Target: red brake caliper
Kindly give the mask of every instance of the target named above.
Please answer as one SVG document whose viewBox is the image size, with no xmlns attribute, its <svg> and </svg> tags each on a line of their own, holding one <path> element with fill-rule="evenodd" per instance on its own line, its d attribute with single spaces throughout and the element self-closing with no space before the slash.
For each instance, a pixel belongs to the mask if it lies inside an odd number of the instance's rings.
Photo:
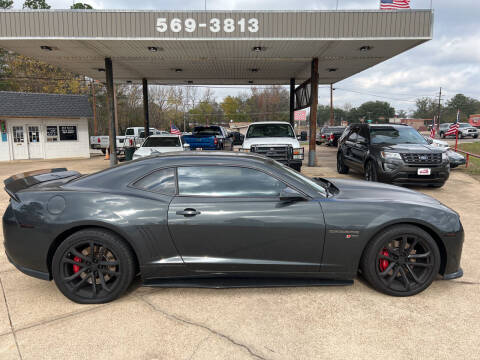
<svg viewBox="0 0 480 360">
<path fill-rule="evenodd" d="M 381 271 L 385 271 L 387 268 L 389 264 L 389 261 L 385 259 L 380 259 L 379 262 L 379 267 Z M 389 256 L 388 250 L 384 249 L 381 251 L 381 254 L 385 256 Z"/>
<path fill-rule="evenodd" d="M 73 265 L 73 269 L 74 273 L 76 273 L 80 270 L 80 266 L 78 265 Z M 79 257 L 75 256 L 73 260 L 76 262 L 81 262 L 81 259 Z"/>
</svg>

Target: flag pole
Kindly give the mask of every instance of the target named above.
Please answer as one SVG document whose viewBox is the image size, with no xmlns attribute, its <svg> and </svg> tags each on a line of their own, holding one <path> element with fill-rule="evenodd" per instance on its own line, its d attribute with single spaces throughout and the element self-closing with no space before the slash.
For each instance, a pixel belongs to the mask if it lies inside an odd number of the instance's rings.
<svg viewBox="0 0 480 360">
<path fill-rule="evenodd" d="M 459 125 L 460 112 L 459 108 L 457 111 L 456 126 L 456 137 L 455 148 L 455 152 L 457 152 L 458 142 Z"/>
</svg>

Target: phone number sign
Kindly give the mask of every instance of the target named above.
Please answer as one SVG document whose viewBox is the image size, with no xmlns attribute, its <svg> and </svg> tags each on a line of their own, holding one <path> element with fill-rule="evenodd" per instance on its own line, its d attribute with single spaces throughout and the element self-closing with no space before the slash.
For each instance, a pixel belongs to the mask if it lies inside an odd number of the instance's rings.
<svg viewBox="0 0 480 360">
<path fill-rule="evenodd" d="M 237 19 L 229 18 L 222 19 L 216 18 L 211 18 L 206 21 L 198 21 L 194 18 L 190 18 L 183 19 L 175 17 L 170 19 L 168 18 L 162 18 L 160 17 L 156 19 L 156 31 L 160 33 L 166 33 L 170 32 L 175 33 L 179 33 L 184 32 L 189 33 L 193 33 L 201 29 L 205 29 L 212 33 L 230 33 L 234 32 L 247 33 L 257 33 L 259 30 L 259 20 L 256 18 L 241 18 Z"/>
</svg>

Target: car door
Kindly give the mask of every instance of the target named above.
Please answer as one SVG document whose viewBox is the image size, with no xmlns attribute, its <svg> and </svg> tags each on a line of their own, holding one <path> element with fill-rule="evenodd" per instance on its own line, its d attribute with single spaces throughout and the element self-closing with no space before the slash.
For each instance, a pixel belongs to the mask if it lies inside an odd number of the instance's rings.
<svg viewBox="0 0 480 360">
<path fill-rule="evenodd" d="M 352 147 L 352 159 L 355 163 L 355 167 L 363 169 L 363 165 L 365 161 L 366 156 L 368 152 L 368 132 L 366 127 L 362 125 L 359 130 L 356 141 Z"/>
<path fill-rule="evenodd" d="M 359 165 L 358 164 L 355 160 L 353 150 L 356 144 L 356 141 L 358 136 L 359 128 L 357 127 L 353 127 L 350 132 L 347 136 L 345 141 L 344 142 L 343 146 L 344 146 L 343 152 L 345 164 L 350 167 L 356 167 Z"/>
<path fill-rule="evenodd" d="M 185 264 L 193 270 L 211 272 L 260 272 L 264 273 L 287 272 L 318 272 L 323 249 L 325 226 L 322 211 L 318 202 L 312 200 L 296 201 L 281 201 L 279 197 L 281 191 L 289 187 L 286 183 L 258 169 L 236 166 L 196 165 L 177 168 L 178 194 L 171 202 L 168 214 L 168 226 L 175 244 Z"/>
</svg>

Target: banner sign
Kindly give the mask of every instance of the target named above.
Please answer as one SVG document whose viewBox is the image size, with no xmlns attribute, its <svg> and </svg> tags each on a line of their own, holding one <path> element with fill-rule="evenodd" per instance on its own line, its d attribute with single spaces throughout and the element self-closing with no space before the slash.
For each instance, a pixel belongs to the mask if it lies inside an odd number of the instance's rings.
<svg viewBox="0 0 480 360">
<path fill-rule="evenodd" d="M 305 121 L 306 119 L 306 110 L 302 110 L 298 111 L 295 111 L 294 114 L 294 120 L 297 121 Z"/>
</svg>

